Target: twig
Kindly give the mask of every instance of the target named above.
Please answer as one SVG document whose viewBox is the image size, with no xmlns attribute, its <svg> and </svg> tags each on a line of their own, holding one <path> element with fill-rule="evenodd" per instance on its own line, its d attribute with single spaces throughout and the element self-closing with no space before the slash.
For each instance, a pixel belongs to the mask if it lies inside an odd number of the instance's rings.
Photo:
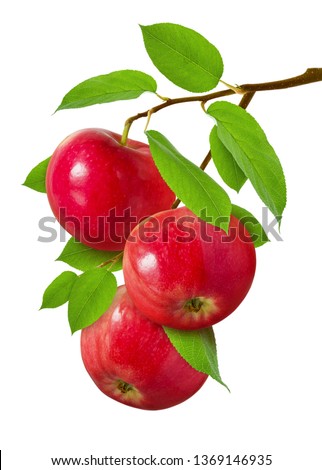
<svg viewBox="0 0 322 470">
<path fill-rule="evenodd" d="M 161 110 L 173 105 L 177 104 L 200 101 L 203 107 L 208 101 L 227 96 L 236 94 L 238 89 L 238 94 L 243 94 L 243 98 L 245 97 L 245 103 L 254 96 L 251 94 L 260 91 L 276 90 L 299 86 L 316 82 L 322 81 L 322 68 L 308 68 L 303 74 L 286 79 L 275 81 L 252 84 L 246 84 L 236 87 L 229 88 L 225 90 L 202 95 L 198 95 L 187 97 L 168 99 L 164 102 L 148 110 L 131 117 L 126 120 L 122 137 L 121 142 L 125 146 L 130 128 L 133 122 L 141 118 L 147 117 Z"/>
</svg>

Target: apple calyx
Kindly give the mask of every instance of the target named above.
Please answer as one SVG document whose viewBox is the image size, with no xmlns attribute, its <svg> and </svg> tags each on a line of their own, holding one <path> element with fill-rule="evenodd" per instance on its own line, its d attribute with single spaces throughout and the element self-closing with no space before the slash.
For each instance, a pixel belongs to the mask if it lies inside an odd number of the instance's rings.
<svg viewBox="0 0 322 470">
<path fill-rule="evenodd" d="M 207 314 L 211 312 L 213 312 L 217 310 L 217 308 L 213 300 L 214 299 L 203 297 L 194 297 L 186 301 L 183 307 L 185 311 L 190 313 Z"/>
<path fill-rule="evenodd" d="M 117 388 L 121 391 L 122 394 L 125 394 L 132 391 L 136 392 L 136 389 L 130 384 L 121 380 L 118 380 Z"/>
<path fill-rule="evenodd" d="M 196 297 L 197 298 L 193 298 L 187 301 L 184 306 L 185 310 L 192 312 L 198 313 L 201 309 L 203 305 L 203 303 L 200 298 Z"/>
</svg>

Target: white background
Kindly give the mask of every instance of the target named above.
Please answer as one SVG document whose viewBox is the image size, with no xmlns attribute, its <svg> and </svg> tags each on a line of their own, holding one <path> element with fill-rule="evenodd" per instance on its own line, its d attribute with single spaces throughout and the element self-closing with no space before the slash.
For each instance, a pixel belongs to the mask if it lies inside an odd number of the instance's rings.
<svg viewBox="0 0 322 470">
<path fill-rule="evenodd" d="M 77 129 L 98 126 L 121 132 L 125 118 L 156 104 L 155 98 L 149 94 L 138 100 L 53 113 L 65 93 L 76 84 L 89 77 L 125 68 L 139 69 L 151 74 L 158 80 L 160 94 L 173 97 L 187 94 L 163 78 L 150 62 L 144 49 L 139 25 L 166 21 L 179 23 L 199 31 L 219 48 L 225 63 L 224 81 L 238 84 L 279 79 L 303 73 L 307 67 L 321 67 L 321 19 L 318 1 L 237 1 L 221 2 L 202 0 L 192 2 L 124 0 L 120 2 L 71 0 L 48 2 L 31 0 L 7 2 L 1 13 L 1 228 L 1 290 L 0 347 L 1 356 L 0 441 L 4 470 L 43 470 L 52 468 L 49 457 L 70 456 L 144 456 L 148 455 L 191 458 L 197 454 L 273 454 L 273 470 L 321 469 L 319 446 L 321 442 L 321 220 L 320 212 L 322 156 L 321 131 L 322 83 L 288 90 L 258 93 L 248 109 L 261 124 L 283 163 L 288 184 L 288 203 L 282 226 L 283 242 L 272 242 L 258 250 L 258 268 L 252 290 L 238 311 L 215 328 L 222 376 L 231 388 L 231 394 L 211 379 L 193 398 L 174 408 L 157 412 L 141 411 L 116 403 L 99 392 L 84 370 L 79 351 L 79 334 L 70 335 L 65 306 L 55 310 L 38 311 L 44 289 L 66 266 L 54 261 L 64 247 L 63 242 L 39 243 L 38 219 L 51 213 L 45 196 L 20 186 L 30 169 L 48 156 L 65 136 Z M 152 117 L 150 128 L 163 132 L 184 155 L 199 163 L 208 150 L 208 136 L 212 123 L 201 111 L 198 104 L 177 106 Z M 262 203 L 247 184 L 239 196 L 231 194 L 236 203 L 246 207 L 260 217 Z M 143 140 L 144 121 L 133 124 L 131 137 Z M 209 170 L 216 177 L 212 163 Z"/>
</svg>

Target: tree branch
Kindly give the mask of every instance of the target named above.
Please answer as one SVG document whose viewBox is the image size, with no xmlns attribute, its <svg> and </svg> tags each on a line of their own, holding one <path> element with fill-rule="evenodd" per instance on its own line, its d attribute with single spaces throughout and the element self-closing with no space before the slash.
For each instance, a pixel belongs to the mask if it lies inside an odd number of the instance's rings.
<svg viewBox="0 0 322 470">
<path fill-rule="evenodd" d="M 236 87 L 238 91 L 238 94 L 243 94 L 244 103 L 247 103 L 246 106 L 239 104 L 245 109 L 252 98 L 255 92 L 272 90 L 276 90 L 299 86 L 316 82 L 322 81 L 322 68 L 308 68 L 303 74 L 286 79 L 275 81 L 252 84 L 246 84 Z M 130 128 L 133 122 L 137 120 L 151 115 L 170 106 L 177 104 L 193 102 L 201 102 L 203 105 L 207 102 L 214 99 L 236 94 L 236 90 L 228 88 L 229 89 L 202 95 L 196 95 L 194 96 L 170 99 L 146 111 L 131 117 L 126 120 L 121 142 L 125 146 Z"/>
<path fill-rule="evenodd" d="M 256 92 L 248 92 L 243 95 L 243 96 L 239 104 L 239 106 L 243 108 L 244 109 L 246 109 L 249 104 L 254 96 Z M 209 149 L 209 151 L 204 159 L 200 165 L 199 168 L 204 171 L 209 163 L 212 157 L 211 155 L 211 151 Z M 173 209 L 178 207 L 181 201 L 178 197 L 173 204 L 171 208 Z"/>
</svg>

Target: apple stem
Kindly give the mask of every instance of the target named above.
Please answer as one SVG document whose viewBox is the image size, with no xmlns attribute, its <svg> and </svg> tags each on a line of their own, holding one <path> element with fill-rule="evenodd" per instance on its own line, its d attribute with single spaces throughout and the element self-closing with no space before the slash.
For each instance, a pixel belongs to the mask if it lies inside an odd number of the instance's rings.
<svg viewBox="0 0 322 470">
<path fill-rule="evenodd" d="M 133 121 L 127 120 L 125 123 L 124 128 L 120 142 L 121 145 L 125 146 L 127 142 L 129 131 L 131 127 Z"/>
</svg>

